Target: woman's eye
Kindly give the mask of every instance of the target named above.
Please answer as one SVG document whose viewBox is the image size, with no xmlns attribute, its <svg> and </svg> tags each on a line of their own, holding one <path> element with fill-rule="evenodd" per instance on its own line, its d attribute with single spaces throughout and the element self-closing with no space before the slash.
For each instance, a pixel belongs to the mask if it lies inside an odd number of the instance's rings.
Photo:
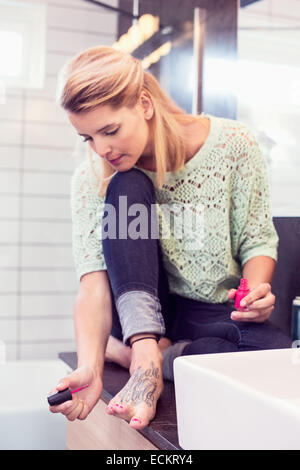
<svg viewBox="0 0 300 470">
<path fill-rule="evenodd" d="M 116 129 L 116 130 L 109 132 L 106 133 L 106 135 L 114 135 L 118 132 L 119 128 Z"/>
<path fill-rule="evenodd" d="M 83 142 L 87 142 L 87 141 L 91 140 L 91 137 L 87 137 L 85 138 L 84 138 Z"/>
</svg>

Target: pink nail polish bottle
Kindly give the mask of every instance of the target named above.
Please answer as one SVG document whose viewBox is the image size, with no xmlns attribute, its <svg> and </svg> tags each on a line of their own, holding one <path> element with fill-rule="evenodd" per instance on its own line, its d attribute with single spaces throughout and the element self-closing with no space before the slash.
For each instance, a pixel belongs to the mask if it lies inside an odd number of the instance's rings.
<svg viewBox="0 0 300 470">
<path fill-rule="evenodd" d="M 239 286 L 235 296 L 234 306 L 236 309 L 243 310 L 243 307 L 240 306 L 240 301 L 246 296 L 250 293 L 250 289 L 248 287 L 248 282 L 246 278 L 242 278 L 240 282 L 240 286 Z"/>
</svg>

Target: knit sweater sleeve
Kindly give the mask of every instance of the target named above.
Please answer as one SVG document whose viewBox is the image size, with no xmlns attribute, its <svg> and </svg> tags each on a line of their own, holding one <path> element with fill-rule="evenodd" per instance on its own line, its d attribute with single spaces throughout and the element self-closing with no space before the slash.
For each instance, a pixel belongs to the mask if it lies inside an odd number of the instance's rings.
<svg viewBox="0 0 300 470">
<path fill-rule="evenodd" d="M 268 256 L 277 261 L 278 237 L 272 221 L 269 190 L 269 185 L 266 164 L 256 139 L 252 132 L 245 125 L 240 125 L 237 134 L 238 143 L 235 161 L 235 170 L 232 174 L 231 210 L 230 219 L 231 230 L 232 252 L 233 256 L 242 266 L 250 259 L 257 256 Z"/>
<path fill-rule="evenodd" d="M 106 265 L 102 249 L 102 239 L 101 235 L 102 227 L 102 218 L 104 211 L 104 198 L 100 197 L 97 192 L 97 186 L 95 177 L 92 174 L 88 161 L 85 161 L 77 167 L 72 177 L 71 184 L 71 202 L 72 224 L 72 241 L 73 257 L 78 280 L 85 274 L 95 271 L 106 270 Z"/>
</svg>

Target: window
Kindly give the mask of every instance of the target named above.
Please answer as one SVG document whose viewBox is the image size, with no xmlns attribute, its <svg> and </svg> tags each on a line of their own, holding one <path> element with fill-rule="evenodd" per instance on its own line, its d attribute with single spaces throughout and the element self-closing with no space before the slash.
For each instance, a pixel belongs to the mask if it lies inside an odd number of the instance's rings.
<svg viewBox="0 0 300 470">
<path fill-rule="evenodd" d="M 0 81 L 6 88 L 11 87 L 17 87 L 35 89 L 41 89 L 44 83 L 45 65 L 46 9 L 45 5 L 29 3 L 24 1 L 4 0 L 0 0 Z"/>
</svg>

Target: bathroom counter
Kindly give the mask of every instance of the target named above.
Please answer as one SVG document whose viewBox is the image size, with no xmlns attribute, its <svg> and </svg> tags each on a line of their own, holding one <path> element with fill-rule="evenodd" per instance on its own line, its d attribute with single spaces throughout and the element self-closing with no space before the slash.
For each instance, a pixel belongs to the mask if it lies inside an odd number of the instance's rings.
<svg viewBox="0 0 300 470">
<path fill-rule="evenodd" d="M 176 450 L 181 449 L 178 442 L 177 423 L 175 398 L 174 383 L 165 380 L 164 386 L 164 390 L 158 402 L 156 416 L 149 426 L 139 432 L 157 448 L 163 450 Z M 106 363 L 103 375 L 103 390 L 101 398 L 103 402 L 107 404 L 124 386 L 129 379 L 129 373 L 121 367 L 112 363 Z M 65 362 L 70 368 L 75 369 L 77 365 L 77 356 L 75 352 L 63 352 L 59 354 L 59 358 Z"/>
</svg>

